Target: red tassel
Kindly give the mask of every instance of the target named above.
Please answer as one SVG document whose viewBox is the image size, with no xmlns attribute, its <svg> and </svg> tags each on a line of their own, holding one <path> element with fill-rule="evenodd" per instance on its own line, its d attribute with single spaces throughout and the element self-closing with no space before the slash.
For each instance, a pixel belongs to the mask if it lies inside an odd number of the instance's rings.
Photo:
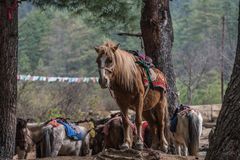
<svg viewBox="0 0 240 160">
<path fill-rule="evenodd" d="M 11 20 L 12 22 L 14 13 L 17 9 L 18 5 L 18 0 L 15 0 L 11 6 L 9 6 L 7 5 L 7 1 L 5 0 L 5 4 L 7 11 L 7 17 L 10 22 Z"/>
</svg>

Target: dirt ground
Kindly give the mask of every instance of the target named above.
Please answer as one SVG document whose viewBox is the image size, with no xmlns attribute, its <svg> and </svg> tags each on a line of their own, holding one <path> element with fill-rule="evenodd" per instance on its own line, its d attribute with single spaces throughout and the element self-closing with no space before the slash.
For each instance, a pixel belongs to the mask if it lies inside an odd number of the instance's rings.
<svg viewBox="0 0 240 160">
<path fill-rule="evenodd" d="M 171 155 L 162 154 L 160 158 L 160 160 L 204 160 L 204 158 L 188 157 L 179 156 Z M 40 160 L 99 160 L 95 157 L 83 157 L 66 156 L 62 157 L 50 158 L 44 158 Z"/>
<path fill-rule="evenodd" d="M 161 160 L 204 160 L 204 158 L 203 157 L 199 158 L 188 156 L 188 157 L 172 155 L 165 154 L 161 154 L 159 158 Z M 84 157 L 68 156 L 60 156 L 62 157 L 48 158 L 43 158 L 40 160 L 101 160 L 101 159 L 95 156 L 93 157 Z M 117 157 L 119 158 L 115 158 L 113 159 L 119 160 L 132 160 L 141 159 L 143 158 L 130 157 L 127 157 L 123 158 Z M 155 158 L 153 159 L 147 159 L 147 156 L 145 159 L 144 157 L 143 160 L 155 160 Z M 106 159 L 107 160 L 109 160 L 113 158 L 108 157 L 110 158 Z"/>
</svg>

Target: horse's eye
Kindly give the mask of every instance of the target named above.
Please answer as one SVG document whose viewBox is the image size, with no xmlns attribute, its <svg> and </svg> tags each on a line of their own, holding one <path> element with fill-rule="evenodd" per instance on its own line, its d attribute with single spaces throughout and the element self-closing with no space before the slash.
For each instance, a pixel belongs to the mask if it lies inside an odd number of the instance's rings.
<svg viewBox="0 0 240 160">
<path fill-rule="evenodd" d="M 106 61 L 107 64 L 112 63 L 112 59 L 108 58 Z"/>
</svg>

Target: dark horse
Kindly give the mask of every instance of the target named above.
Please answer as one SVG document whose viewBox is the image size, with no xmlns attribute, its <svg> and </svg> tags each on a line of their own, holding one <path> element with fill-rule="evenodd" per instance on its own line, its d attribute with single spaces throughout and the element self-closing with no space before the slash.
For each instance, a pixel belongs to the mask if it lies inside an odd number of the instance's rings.
<svg viewBox="0 0 240 160">
<path fill-rule="evenodd" d="M 19 160 L 20 159 L 26 159 L 29 152 L 35 152 L 36 150 L 36 145 L 33 138 L 32 137 L 32 132 L 29 130 L 28 125 L 28 120 L 20 119 L 22 118 L 17 118 L 16 134 L 15 149 L 16 154 Z"/>
<path fill-rule="evenodd" d="M 123 126 L 122 115 L 118 113 L 114 115 L 111 115 L 111 118 L 104 122 L 105 123 L 100 124 L 95 128 L 96 134 L 93 140 L 92 151 L 92 155 L 94 155 L 100 152 L 105 148 L 111 148 L 120 149 L 120 147 L 124 140 L 124 130 Z M 144 124 L 147 124 L 146 121 L 143 124 L 142 131 L 144 139 L 145 147 L 148 147 L 148 149 L 151 145 L 151 135 L 149 126 Z M 131 139 L 135 138 L 135 126 L 133 123 L 132 126 L 130 130 L 130 135 Z"/>
<path fill-rule="evenodd" d="M 130 125 L 128 115 L 128 110 L 131 109 L 136 112 L 136 117 L 135 122 L 137 131 L 137 135 L 136 148 L 141 150 L 143 147 L 143 140 L 141 132 L 142 116 L 147 120 L 149 124 L 152 131 L 153 139 L 153 143 L 152 147 L 157 149 L 160 145 L 160 149 L 166 151 L 168 147 L 168 143 L 166 139 L 164 134 L 164 130 L 168 127 L 168 119 L 167 100 L 166 95 L 163 89 L 153 89 L 146 87 L 143 81 L 144 77 L 146 77 L 146 73 L 144 69 L 136 63 L 138 60 L 136 56 L 125 51 L 120 49 L 118 45 L 117 45 L 112 42 L 107 42 L 102 45 L 94 48 L 98 54 L 97 60 L 98 68 L 100 76 L 99 82 L 102 88 L 109 88 L 113 93 L 116 101 L 123 115 L 124 137 L 124 142 L 120 148 L 128 148 L 132 147 L 132 140 L 130 136 Z M 165 83 L 165 78 L 161 72 L 158 69 L 154 68 L 153 69 L 157 77 L 163 77 Z"/>
<path fill-rule="evenodd" d="M 103 124 L 98 125 L 95 129 L 96 133 L 96 134 L 93 141 L 92 154 L 94 155 L 100 152 L 105 148 L 112 148 L 119 149 L 119 147 L 123 142 L 123 129 L 122 120 L 120 116 L 116 116 L 109 119 Z"/>
</svg>

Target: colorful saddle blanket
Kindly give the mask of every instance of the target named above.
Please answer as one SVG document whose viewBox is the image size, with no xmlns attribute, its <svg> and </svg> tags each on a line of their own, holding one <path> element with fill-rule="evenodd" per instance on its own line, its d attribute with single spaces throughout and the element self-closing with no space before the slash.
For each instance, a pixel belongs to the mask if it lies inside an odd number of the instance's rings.
<svg viewBox="0 0 240 160">
<path fill-rule="evenodd" d="M 67 123 L 60 120 L 57 120 L 57 122 L 63 125 L 64 125 L 67 136 L 71 139 L 78 141 L 83 139 L 84 135 L 83 131 L 78 129 L 76 129 L 78 128 L 73 126 L 75 125 Z"/>
<path fill-rule="evenodd" d="M 127 51 L 135 55 L 137 58 L 138 59 L 136 63 L 140 65 L 140 66 L 144 68 L 145 72 L 143 80 L 145 86 L 151 86 L 149 87 L 153 89 L 156 88 L 162 88 L 165 92 L 167 88 L 167 82 L 165 77 L 163 73 L 157 69 L 155 67 L 153 63 L 152 64 L 152 59 L 144 54 L 145 53 L 140 53 L 139 51 L 135 51 L 129 50 Z"/>
<path fill-rule="evenodd" d="M 147 74 L 144 75 L 143 81 L 145 86 L 149 86 L 150 84 L 150 88 L 162 88 L 165 92 L 167 88 L 167 82 L 165 77 L 163 73 L 160 71 L 154 68 L 149 69 L 152 70 L 156 75 L 155 79 L 152 79 L 151 77 L 150 81 Z"/>
<path fill-rule="evenodd" d="M 49 122 L 49 124 L 50 124 L 54 127 L 58 127 L 61 123 L 64 126 L 67 137 L 71 138 L 70 139 L 78 141 L 83 139 L 85 133 L 86 132 L 82 130 L 77 126 L 76 126 L 73 124 L 67 122 L 60 119 L 55 119 Z"/>
</svg>

